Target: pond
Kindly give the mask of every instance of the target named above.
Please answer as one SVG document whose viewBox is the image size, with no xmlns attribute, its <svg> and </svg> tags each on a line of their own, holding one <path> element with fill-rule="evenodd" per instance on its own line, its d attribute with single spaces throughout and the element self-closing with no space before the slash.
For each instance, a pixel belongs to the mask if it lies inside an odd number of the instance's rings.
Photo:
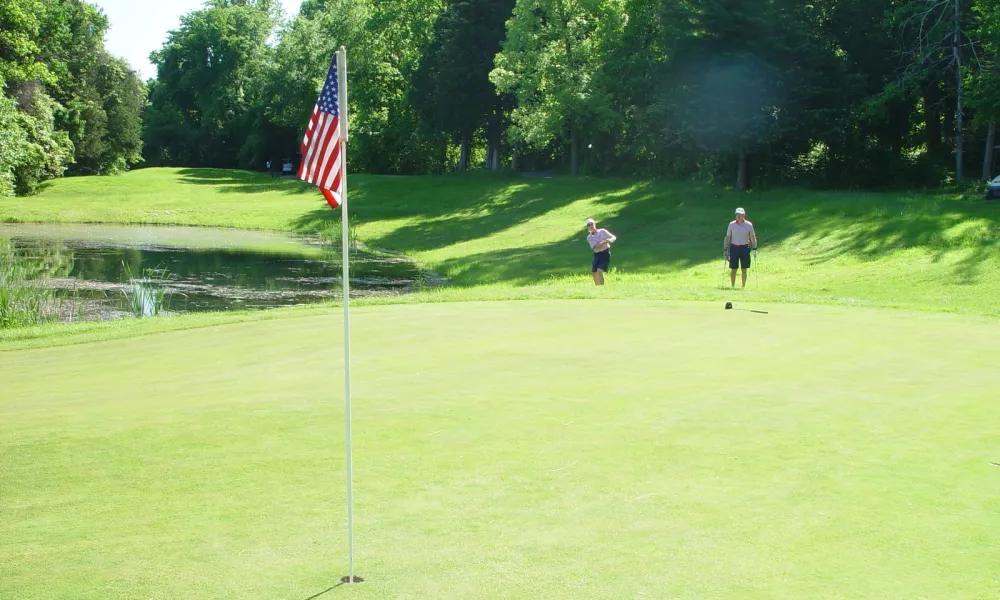
<svg viewBox="0 0 1000 600">
<path fill-rule="evenodd" d="M 45 311 L 48 318 L 93 320 L 164 313 L 275 308 L 320 302 L 341 296 L 341 264 L 339 246 L 319 238 L 282 233 L 193 227 L 144 226 L 140 227 L 67 224 L 0 224 L 0 274 L 18 272 L 19 278 L 6 277 L 38 290 L 46 290 Z M 351 296 L 403 294 L 434 279 L 433 274 L 421 272 L 412 261 L 390 252 L 359 248 L 351 251 Z"/>
</svg>

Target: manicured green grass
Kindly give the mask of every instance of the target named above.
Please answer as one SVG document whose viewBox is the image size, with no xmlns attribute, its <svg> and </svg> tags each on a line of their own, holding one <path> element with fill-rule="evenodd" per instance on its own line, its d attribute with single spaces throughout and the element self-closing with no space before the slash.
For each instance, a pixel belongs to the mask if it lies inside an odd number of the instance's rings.
<svg viewBox="0 0 1000 600">
<path fill-rule="evenodd" d="M 466 176 L 428 177 L 350 176 L 351 217 L 359 238 L 370 244 L 408 254 L 448 278 L 453 289 L 424 295 L 417 301 L 590 296 L 589 255 L 581 222 L 590 215 L 619 236 L 614 253 L 612 274 L 600 297 L 721 300 L 731 298 L 721 256 L 725 226 L 736 206 L 745 206 L 759 233 L 762 251 L 747 293 L 754 301 L 857 305 L 995 315 L 1000 314 L 996 298 L 1000 290 L 999 205 L 943 193 L 865 193 L 780 190 L 742 194 L 714 187 L 679 183 L 581 179 L 534 179 L 470 174 Z M 0 221 L 84 221 L 210 225 L 312 232 L 334 229 L 340 212 L 328 209 L 314 189 L 297 181 L 276 181 L 259 174 L 199 169 L 145 169 L 121 177 L 58 179 L 38 198 L 0 200 Z"/>
<path fill-rule="evenodd" d="M 659 598 L 776 599 L 995 598 L 998 592 L 996 531 L 1000 530 L 1000 476 L 996 390 L 1000 387 L 994 319 L 838 307 L 770 306 L 768 315 L 723 310 L 721 304 L 630 300 L 463 303 L 358 307 L 353 319 L 357 571 L 367 582 L 330 591 L 319 598 Z M 79 345 L 0 353 L 0 580 L 4 598 L 304 599 L 329 589 L 346 571 L 340 314 L 291 314 L 277 318 Z"/>
<path fill-rule="evenodd" d="M 996 206 L 944 194 L 872 194 L 793 191 L 740 194 L 706 186 L 610 180 L 545 180 L 471 175 L 435 178 L 351 176 L 351 214 L 361 240 L 405 253 L 450 279 L 447 288 L 357 303 L 353 322 L 358 573 L 368 581 L 318 597 L 397 598 L 993 598 L 1000 594 L 994 533 L 1000 525 L 1000 447 L 996 440 L 998 258 Z M 346 571 L 340 311 L 322 307 L 17 329 L 0 333 L 0 598 L 307 599 L 330 589 Z M 234 171 L 149 169 L 119 177 L 59 179 L 39 197 L 0 200 L 0 221 L 206 225 L 315 233 L 330 231 L 338 217 L 308 185 Z M 728 291 L 720 258 L 725 225 L 736 205 L 746 206 L 761 235 L 762 253 L 748 291 Z M 589 215 L 619 235 L 608 287 L 590 284 L 582 221 Z M 722 300 L 769 309 L 768 316 L 722 309 Z"/>
</svg>

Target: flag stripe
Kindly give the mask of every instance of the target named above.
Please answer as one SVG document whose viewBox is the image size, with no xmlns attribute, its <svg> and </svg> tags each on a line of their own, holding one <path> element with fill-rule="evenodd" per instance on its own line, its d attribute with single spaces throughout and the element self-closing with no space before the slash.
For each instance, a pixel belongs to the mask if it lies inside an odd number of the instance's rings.
<svg viewBox="0 0 1000 600">
<path fill-rule="evenodd" d="M 333 179 L 338 173 L 340 166 L 340 148 L 339 139 L 335 139 L 329 146 L 322 162 L 325 166 L 318 176 L 318 185 L 324 188 L 333 189 Z"/>
<path fill-rule="evenodd" d="M 336 147 L 337 137 L 335 133 L 336 127 L 335 119 L 323 119 L 322 126 L 322 131 L 315 143 L 317 150 L 316 154 L 313 160 L 314 164 L 314 169 L 311 174 L 312 179 L 319 187 L 324 187 L 322 184 L 325 170 L 329 167 L 330 156 L 330 152 L 332 148 Z"/>
<path fill-rule="evenodd" d="M 310 156 L 305 159 L 308 164 L 308 181 L 318 185 L 320 180 L 319 175 L 320 168 L 323 164 L 323 157 L 327 146 L 331 141 L 329 133 L 330 131 L 330 120 L 321 115 L 318 119 L 318 126 L 313 138 L 313 142 L 310 147 Z"/>
</svg>

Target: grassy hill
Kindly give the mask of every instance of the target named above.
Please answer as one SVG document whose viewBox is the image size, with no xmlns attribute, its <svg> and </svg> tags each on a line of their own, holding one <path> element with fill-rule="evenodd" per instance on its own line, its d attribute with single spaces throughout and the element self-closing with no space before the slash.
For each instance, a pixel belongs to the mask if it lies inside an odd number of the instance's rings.
<svg viewBox="0 0 1000 600">
<path fill-rule="evenodd" d="M 999 206 L 943 193 L 879 193 L 825 192 L 788 189 L 744 194 L 706 185 L 665 182 L 555 178 L 547 179 L 474 174 L 442 177 L 350 176 L 351 219 L 357 236 L 368 244 L 403 252 L 449 279 L 451 289 L 421 295 L 413 300 L 596 296 L 715 300 L 732 297 L 721 256 L 725 227 L 735 207 L 745 206 L 762 242 L 759 266 L 745 293 L 756 301 L 862 305 L 1000 315 L 994 299 L 1000 289 L 997 251 Z M 257 173 L 201 169 L 144 169 L 121 176 L 55 180 L 37 197 L 0 200 L 0 221 L 60 221 L 207 225 L 313 232 L 337 227 L 340 212 L 330 210 L 312 187 L 296 181 L 279 181 Z M 598 291 L 589 284 L 589 252 L 581 223 L 590 215 L 618 236 L 608 287 Z"/>
</svg>

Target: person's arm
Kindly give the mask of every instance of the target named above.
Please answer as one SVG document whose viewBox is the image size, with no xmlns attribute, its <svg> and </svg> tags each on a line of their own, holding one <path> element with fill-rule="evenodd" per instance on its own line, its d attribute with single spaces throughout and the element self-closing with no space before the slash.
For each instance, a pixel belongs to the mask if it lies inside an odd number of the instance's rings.
<svg viewBox="0 0 1000 600">
<path fill-rule="evenodd" d="M 751 224 L 750 226 L 749 239 L 752 249 L 756 251 L 758 246 L 758 244 L 753 225 Z"/>
<path fill-rule="evenodd" d="M 727 228 L 727 232 L 724 241 L 724 255 L 728 257 L 729 254 L 730 244 L 732 233 L 732 229 L 731 225 Z"/>
<path fill-rule="evenodd" d="M 603 252 L 605 250 L 609 249 L 611 244 L 617 239 L 615 236 L 606 230 L 602 230 L 601 242 L 594 247 L 595 251 Z"/>
</svg>

